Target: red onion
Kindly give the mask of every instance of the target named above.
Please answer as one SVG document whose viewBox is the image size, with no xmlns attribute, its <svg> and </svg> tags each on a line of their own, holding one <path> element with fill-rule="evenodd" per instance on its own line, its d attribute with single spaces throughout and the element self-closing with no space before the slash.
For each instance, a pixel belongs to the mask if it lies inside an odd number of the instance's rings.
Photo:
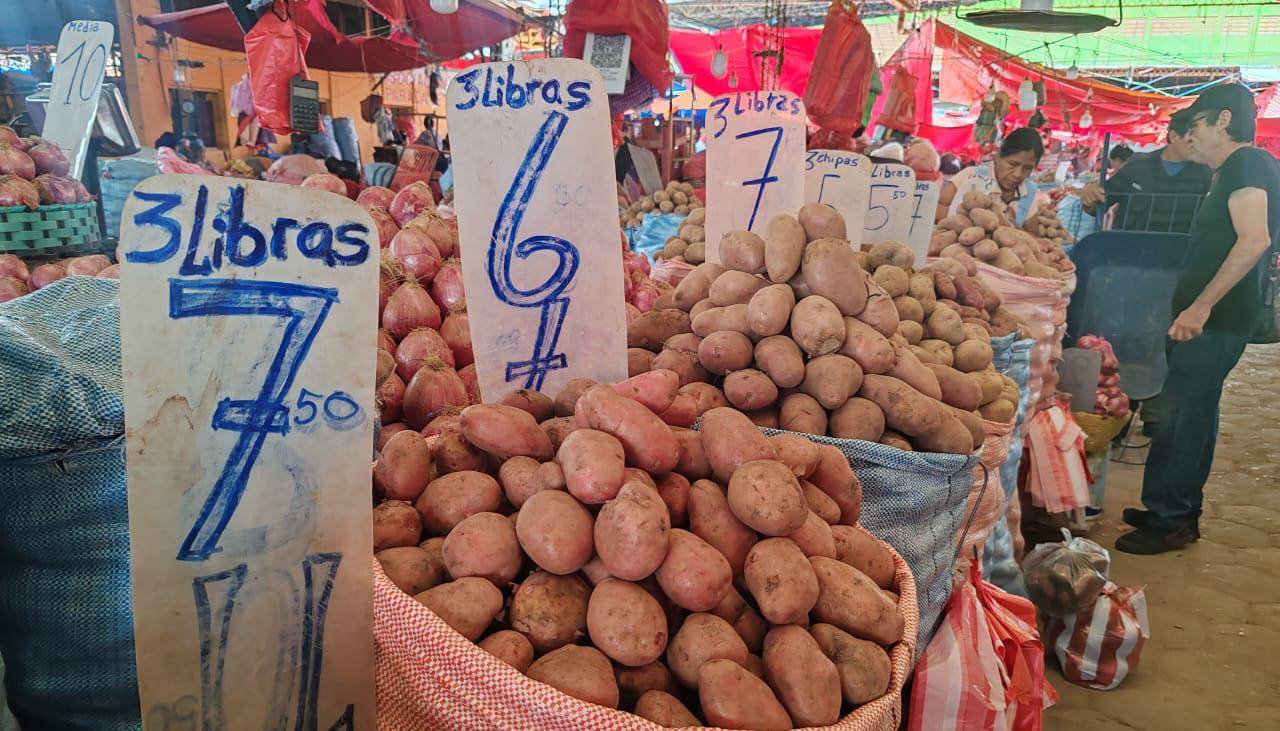
<svg viewBox="0 0 1280 731">
<path fill-rule="evenodd" d="M 61 264 L 55 263 L 48 263 L 35 267 L 31 272 L 28 283 L 33 290 L 38 290 L 66 277 L 67 273 L 65 269 Z"/>
<path fill-rule="evenodd" d="M 380 247 L 386 248 L 400 228 L 388 212 L 382 208 L 375 206 L 368 209 L 368 213 L 373 220 L 379 236 Z"/>
<path fill-rule="evenodd" d="M 394 339 L 388 331 L 384 329 L 378 329 L 377 344 L 378 349 L 384 350 L 394 357 L 396 350 L 396 344 Z"/>
<path fill-rule="evenodd" d="M 428 234 L 421 229 L 405 227 L 394 236 L 387 250 L 407 275 L 415 279 L 421 284 L 428 284 L 439 270 L 441 263 L 440 253 Z"/>
<path fill-rule="evenodd" d="M 113 264 L 106 267 L 99 271 L 96 276 L 100 278 L 119 279 L 119 264 Z"/>
<path fill-rule="evenodd" d="M 39 207 L 40 203 L 39 193 L 29 180 L 13 175 L 0 175 L 0 208 L 15 206 L 24 206 L 33 211 Z"/>
<path fill-rule="evenodd" d="M 26 283 L 29 277 L 29 269 L 26 263 L 15 254 L 5 254 L 0 254 L 0 277 L 7 276 L 12 276 Z"/>
<path fill-rule="evenodd" d="M 76 257 L 65 260 L 61 262 L 68 276 L 94 276 L 106 266 L 95 260 L 90 260 L 86 257 Z"/>
<path fill-rule="evenodd" d="M 30 289 L 24 281 L 13 276 L 4 276 L 0 278 L 0 303 L 12 300 L 29 293 Z"/>
<path fill-rule="evenodd" d="M 346 185 L 339 177 L 327 172 L 322 173 L 315 173 L 308 176 L 301 182 L 301 187 L 326 191 L 340 195 L 346 196 Z"/>
<path fill-rule="evenodd" d="M 94 200 L 94 196 L 90 194 L 86 187 L 78 179 L 70 178 L 76 190 L 77 196 L 77 202 L 86 202 Z"/>
<path fill-rule="evenodd" d="M 378 389 L 376 399 L 380 412 L 380 420 L 384 423 L 391 423 L 401 420 L 402 406 L 406 390 L 404 382 L 392 372 Z"/>
<path fill-rule="evenodd" d="M 623 254 L 624 269 L 629 275 L 634 272 L 640 272 L 647 277 L 650 273 L 650 266 L 647 256 L 629 251 Z"/>
<path fill-rule="evenodd" d="M 29 181 L 35 177 L 36 171 L 35 163 L 29 155 L 15 146 L 0 144 L 0 174 L 7 175 L 14 175 Z"/>
<path fill-rule="evenodd" d="M 22 141 L 21 137 L 10 127 L 6 125 L 0 125 L 0 144 L 10 145 L 21 149 L 25 149 L 25 145 Z"/>
<path fill-rule="evenodd" d="M 1099 345 L 1101 338 L 1095 335 L 1087 334 L 1089 335 L 1080 336 L 1076 343 L 1076 347 L 1091 350 L 1096 349 Z"/>
<path fill-rule="evenodd" d="M 376 206 L 385 210 L 389 208 L 396 194 L 388 188 L 380 186 L 371 186 L 365 188 L 357 195 L 356 202 L 360 207 L 367 211 Z"/>
<path fill-rule="evenodd" d="M 444 260 L 440 269 L 430 284 L 431 296 L 439 307 L 446 312 L 465 305 L 465 297 L 461 262 L 454 258 Z"/>
<path fill-rule="evenodd" d="M 649 312 L 653 310 L 660 294 L 656 286 L 651 282 L 647 280 L 640 283 L 633 289 L 630 301 L 641 313 Z"/>
<path fill-rule="evenodd" d="M 409 281 L 401 285 L 390 297 L 382 313 L 381 324 L 396 338 L 401 341 L 413 330 L 424 327 L 438 330 L 441 323 L 440 310 L 425 289 L 415 282 Z"/>
<path fill-rule="evenodd" d="M 476 404 L 481 403 L 481 396 L 478 381 L 478 377 L 475 365 L 474 362 L 459 371 L 458 374 L 465 387 L 469 404 Z"/>
<path fill-rule="evenodd" d="M 394 197 L 388 210 L 399 225 L 403 226 L 407 222 L 425 211 L 435 209 L 435 203 L 434 196 L 428 184 L 420 180 L 402 188 Z"/>
<path fill-rule="evenodd" d="M 380 264 L 379 293 L 380 297 L 379 304 L 379 318 L 385 309 L 388 300 L 404 281 L 404 275 L 398 265 L 393 262 L 382 260 Z"/>
<path fill-rule="evenodd" d="M 387 441 L 398 432 L 408 430 L 408 426 L 402 422 L 394 422 L 389 424 L 383 424 L 378 438 L 375 443 L 375 449 L 381 453 Z"/>
<path fill-rule="evenodd" d="M 434 210 L 430 210 L 416 217 L 404 224 L 404 228 L 415 228 L 425 231 L 443 258 L 456 254 L 456 235 L 451 229 L 445 219 Z"/>
<path fill-rule="evenodd" d="M 439 414 L 429 422 L 426 425 L 421 431 L 424 437 L 431 438 L 429 437 L 437 436 L 447 429 L 452 428 L 460 430 L 461 426 L 460 416 L 462 409 L 458 407 L 447 407 L 440 410 Z"/>
<path fill-rule="evenodd" d="M 1119 386 L 1120 379 L 1118 374 L 1112 373 L 1114 374 L 1105 375 L 1101 376 L 1098 383 L 1099 387 L 1107 388 L 1108 387 Z"/>
<path fill-rule="evenodd" d="M 77 181 L 67 178 L 47 173 L 36 177 L 33 183 L 39 195 L 40 203 L 44 205 L 55 204 L 65 204 L 78 202 L 79 193 L 76 185 Z"/>
<path fill-rule="evenodd" d="M 463 406 L 469 403 L 467 391 L 458 373 L 439 359 L 431 359 L 423 364 L 406 387 L 403 404 L 404 419 L 411 427 L 421 430 L 442 408 L 453 406 Z"/>
<path fill-rule="evenodd" d="M 52 174 L 58 176 L 66 176 L 70 169 L 70 163 L 65 154 L 57 144 L 49 142 L 42 142 L 31 147 L 27 151 L 28 156 L 32 159 L 37 174 Z"/>
<path fill-rule="evenodd" d="M 456 365 L 466 367 L 474 362 L 474 356 L 469 327 L 469 316 L 464 305 L 450 312 L 444 319 L 440 328 L 440 335 L 451 351 Z"/>
<path fill-rule="evenodd" d="M 394 355 L 396 362 L 396 372 L 405 382 L 409 382 L 424 363 L 434 359 L 442 362 L 451 368 L 456 367 L 454 357 L 448 345 L 435 330 L 428 328 L 418 328 L 411 332 L 400 342 Z"/>
</svg>

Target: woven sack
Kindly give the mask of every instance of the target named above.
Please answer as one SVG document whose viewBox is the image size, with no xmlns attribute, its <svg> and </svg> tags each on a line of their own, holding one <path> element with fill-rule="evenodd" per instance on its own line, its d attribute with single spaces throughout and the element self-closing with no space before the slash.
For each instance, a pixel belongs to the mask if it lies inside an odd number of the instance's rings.
<svg viewBox="0 0 1280 731">
<path fill-rule="evenodd" d="M 375 561 L 374 574 L 374 632 L 376 652 L 376 691 L 379 731 L 439 731 L 443 729 L 500 729 L 512 731 L 659 731 L 662 727 L 638 716 L 578 700 L 550 686 L 528 678 L 457 633 L 440 618 L 390 582 Z M 832 726 L 821 727 L 833 731 L 896 731 L 902 720 L 902 689 L 913 668 L 918 617 L 914 581 L 907 563 L 889 546 L 895 565 L 895 585 L 905 622 L 902 640 L 889 651 L 892 669 L 889 691 L 882 697 L 859 707 Z"/>
<path fill-rule="evenodd" d="M 998 519 L 1003 516 L 1005 501 L 1000 479 L 1000 467 L 1007 458 L 1013 424 L 984 420 L 985 439 L 979 462 L 973 469 L 973 485 L 966 504 L 964 524 L 957 538 L 960 558 L 971 558 L 975 550 L 984 545 Z"/>
<path fill-rule="evenodd" d="M 123 433 L 124 425 L 118 330 L 118 281 L 71 276 L 31 294 L 0 305 L 0 643 L 8 705 L 24 729 L 130 731 L 141 728 L 134 650 Z"/>
</svg>

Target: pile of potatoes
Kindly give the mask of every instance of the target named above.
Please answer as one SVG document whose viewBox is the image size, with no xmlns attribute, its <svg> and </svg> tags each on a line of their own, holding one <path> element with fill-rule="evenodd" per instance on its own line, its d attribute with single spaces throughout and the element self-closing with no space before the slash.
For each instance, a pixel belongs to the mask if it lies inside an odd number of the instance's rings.
<svg viewBox="0 0 1280 731">
<path fill-rule="evenodd" d="M 664 422 L 680 393 L 676 373 L 658 369 L 610 386 L 574 380 L 555 398 L 520 390 L 499 402 L 446 411 L 422 431 L 398 431 L 383 444 L 373 470 L 375 552 L 388 578 L 471 641 L 525 674 L 586 702 L 630 711 L 667 727 L 708 725 L 744 729 L 785 729 L 832 724 L 851 709 L 885 694 L 891 681 L 890 648 L 901 639 L 905 620 L 898 607 L 893 556 L 858 525 L 862 487 L 839 450 L 796 435 L 766 436 L 740 411 L 706 402 L 698 432 Z"/>
<path fill-rule="evenodd" d="M 705 208 L 698 208 L 691 211 L 679 228 L 677 236 L 668 238 L 662 250 L 655 253 L 655 259 L 669 259 L 694 264 L 701 264 L 706 260 L 705 251 Z"/>
<path fill-rule="evenodd" d="M 1067 230 L 1060 220 L 1056 207 L 1042 207 L 1037 210 L 1040 215 L 1040 222 L 1037 227 L 1037 234 L 1038 238 L 1047 240 L 1049 246 L 1060 248 L 1065 245 L 1073 244 L 1075 240 L 1073 235 Z"/>
<path fill-rule="evenodd" d="M 719 243 L 723 264 L 698 265 L 654 311 L 634 320 L 628 332 L 632 375 L 654 368 L 676 370 L 686 388 L 695 390 L 694 382 L 707 380 L 718 386 L 725 400 L 759 425 L 810 434 L 879 442 L 903 449 L 968 455 L 984 443 L 983 419 L 1010 421 L 1009 403 L 1017 404 L 1017 386 L 992 368 L 991 335 L 1012 332 L 1019 323 L 978 280 L 938 269 L 915 273 L 912 253 L 900 243 L 886 242 L 862 254 L 848 244 L 843 218 L 829 206 L 809 203 L 795 216 L 781 214 L 769 221 L 764 239 L 747 231 L 729 231 Z"/>
<path fill-rule="evenodd" d="M 998 198 L 979 191 L 970 191 L 965 194 L 957 213 L 941 220 L 930 238 L 928 255 L 958 259 L 974 272 L 973 259 L 1022 276 L 1059 280 L 1074 267 L 1061 249 L 1061 243 L 1047 238 L 1038 238 L 1010 223 L 1006 204 Z"/>
<path fill-rule="evenodd" d="M 621 209 L 620 222 L 624 228 L 640 226 L 648 213 L 672 213 L 685 215 L 703 207 L 702 203 L 694 194 L 693 185 L 676 181 L 668 182 L 664 189 L 643 197 Z"/>
</svg>

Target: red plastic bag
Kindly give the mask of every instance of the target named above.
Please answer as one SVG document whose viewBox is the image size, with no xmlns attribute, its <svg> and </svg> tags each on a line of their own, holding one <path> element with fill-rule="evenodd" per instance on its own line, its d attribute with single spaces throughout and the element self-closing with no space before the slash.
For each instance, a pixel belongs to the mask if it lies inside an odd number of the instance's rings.
<svg viewBox="0 0 1280 731">
<path fill-rule="evenodd" d="M 1107 581 L 1093 605 L 1076 615 L 1052 619 L 1046 633 L 1046 638 L 1059 661 L 1064 676 L 1072 683 L 1099 690 L 1115 689 L 1137 666 L 1144 643 L 1150 636 L 1144 591 L 1142 587 L 1119 587 Z"/>
<path fill-rule="evenodd" d="M 564 17 L 565 34 L 563 44 L 565 57 L 582 59 L 587 31 L 602 35 L 628 35 L 631 39 L 630 64 L 661 92 L 671 87 L 672 74 L 667 61 L 667 54 L 670 46 L 668 17 L 666 4 L 660 0 L 575 0 L 569 4 Z"/>
<path fill-rule="evenodd" d="M 251 30 L 245 35 L 244 42 L 254 106 L 260 126 L 278 134 L 289 134 L 293 132 L 290 123 L 290 82 L 296 76 L 308 77 L 304 56 L 311 35 L 303 28 L 296 26 L 286 11 L 282 14 L 274 9 L 262 16 Z"/>
<path fill-rule="evenodd" d="M 853 133 L 861 126 L 875 64 L 869 33 L 858 17 L 856 4 L 849 0 L 832 0 L 815 54 L 804 96 L 805 109 L 813 123 L 820 127 L 844 133 Z"/>
<path fill-rule="evenodd" d="M 911 134 L 916 132 L 918 125 L 916 117 L 916 77 L 900 65 L 890 82 L 886 102 L 877 123 L 887 128 Z"/>
<path fill-rule="evenodd" d="M 953 593 L 942 623 L 916 665 L 907 731 L 992 731 L 997 730 L 1040 731 L 1044 710 L 1057 702 L 1057 694 L 1045 679 L 1043 647 L 1037 630 L 1035 608 L 1028 600 L 1005 593 L 982 579 L 978 561 L 970 567 L 969 579 Z"/>
</svg>

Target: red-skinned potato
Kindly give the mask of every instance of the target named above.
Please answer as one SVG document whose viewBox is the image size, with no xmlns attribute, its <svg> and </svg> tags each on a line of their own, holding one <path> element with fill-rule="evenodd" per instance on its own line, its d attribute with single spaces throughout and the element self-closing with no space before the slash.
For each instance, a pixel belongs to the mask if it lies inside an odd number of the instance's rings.
<svg viewBox="0 0 1280 731">
<path fill-rule="evenodd" d="M 807 478 L 816 468 L 819 456 L 816 444 L 803 437 L 791 434 L 777 434 L 769 437 L 769 442 L 773 446 L 777 459 L 788 466 L 798 478 Z"/>
<path fill-rule="evenodd" d="M 814 398 L 806 394 L 800 393 L 793 393 L 786 396 L 781 403 L 779 411 L 779 428 L 786 430 L 817 435 L 826 435 L 828 428 L 828 414 Z"/>
<path fill-rule="evenodd" d="M 846 400 L 860 388 L 864 372 L 852 358 L 835 353 L 831 353 L 811 359 L 805 366 L 805 377 L 800 386 L 801 391 L 813 397 L 827 410 L 835 410 L 844 404 Z"/>
<path fill-rule="evenodd" d="M 874 641 L 884 646 L 891 645 L 901 639 L 904 623 L 902 615 L 894 604 L 871 579 L 856 569 L 835 559 L 819 556 L 809 558 L 819 584 L 819 597 L 813 609 L 813 620 L 834 625 L 858 638 Z"/>
<path fill-rule="evenodd" d="M 501 630 L 490 635 L 479 642 L 478 646 L 522 673 L 526 672 L 534 657 L 533 647 L 523 635 L 512 630 Z"/>
<path fill-rule="evenodd" d="M 498 400 L 498 404 L 517 408 L 527 412 L 539 423 L 551 418 L 554 414 L 554 405 L 552 399 L 537 391 L 529 389 L 518 389 L 508 393 Z"/>
<path fill-rule="evenodd" d="M 699 362 L 711 374 L 718 375 L 747 368 L 751 365 L 754 357 L 753 345 L 747 336 L 735 331 L 719 331 L 710 334 L 700 342 L 698 353 Z"/>
<path fill-rule="evenodd" d="M 805 523 L 799 529 L 788 536 L 801 550 L 805 556 L 826 556 L 832 558 L 837 558 L 834 538 L 829 525 L 818 515 L 810 511 L 806 517 Z"/>
<path fill-rule="evenodd" d="M 464 518 L 480 512 L 496 512 L 500 505 L 501 493 L 498 483 L 486 473 L 473 471 L 462 471 L 444 475 L 431 482 L 416 502 L 416 507 L 422 519 L 423 528 L 432 535 L 446 535 Z"/>
<path fill-rule="evenodd" d="M 732 372 L 724 380 L 724 394 L 732 405 L 744 411 L 756 411 L 767 408 L 776 402 L 778 395 L 777 385 L 765 374 L 757 369 L 745 369 Z"/>
<path fill-rule="evenodd" d="M 679 455 L 679 448 L 668 426 L 656 415 L 639 403 L 619 396 L 609 386 L 595 386 L 578 401 L 578 408 L 585 416 L 591 428 L 603 431 L 615 437 L 623 446 L 627 464 L 655 474 L 665 474 L 675 468 Z"/>
<path fill-rule="evenodd" d="M 540 473 L 541 464 L 534 458 L 519 456 L 510 459 L 503 463 L 499 470 L 498 477 L 504 495 L 510 504 L 518 509 L 530 497 L 535 493 L 547 488 Z"/>
<path fill-rule="evenodd" d="M 698 672 L 703 663 L 716 659 L 728 659 L 738 663 L 745 662 L 748 651 L 742 640 L 729 623 L 719 617 L 709 613 L 694 613 L 689 616 L 672 638 L 667 651 L 667 663 L 674 676 L 686 687 L 697 687 Z"/>
<path fill-rule="evenodd" d="M 735 577 L 741 575 L 746 556 L 757 540 L 755 532 L 742 523 L 733 513 L 721 486 L 708 480 L 699 480 L 690 487 L 688 502 L 688 514 L 690 531 L 715 548 L 726 558 Z"/>
<path fill-rule="evenodd" d="M 672 728 L 678 728 L 699 726 L 703 723 L 676 697 L 666 692 L 658 690 L 652 690 L 645 692 L 635 703 L 635 714 L 663 727 Z"/>
<path fill-rule="evenodd" d="M 709 290 L 709 297 L 714 305 L 720 307 L 739 304 L 746 304 L 752 299 L 753 295 L 768 284 L 764 279 L 745 272 L 731 270 L 725 272 L 713 282 Z"/>
<path fill-rule="evenodd" d="M 800 483 L 811 512 L 817 514 L 824 522 L 834 526 L 839 522 L 841 513 L 840 507 L 828 495 L 806 480 Z"/>
<path fill-rule="evenodd" d="M 869 278 L 858 262 L 858 258 L 848 241 L 834 238 L 822 238 L 810 242 L 804 250 L 801 268 L 804 280 L 812 294 L 821 296 L 832 302 L 840 316 L 856 316 L 861 314 L 867 304 Z"/>
<path fill-rule="evenodd" d="M 581 428 L 576 422 L 575 417 L 570 416 L 566 417 L 556 417 L 542 422 L 540 426 L 548 436 L 554 449 L 558 450 L 564 440 L 571 432 Z"/>
<path fill-rule="evenodd" d="M 574 417 L 577 400 L 588 390 L 597 384 L 595 380 L 584 378 L 578 378 L 568 381 L 553 401 L 554 414 L 559 417 Z"/>
<path fill-rule="evenodd" d="M 749 231 L 735 230 L 724 234 L 719 243 L 720 260 L 727 269 L 753 274 L 762 274 L 765 269 L 765 242 L 757 235 Z"/>
<path fill-rule="evenodd" d="M 802 382 L 805 375 L 805 363 L 804 356 L 799 347 L 791 338 L 783 335 L 774 335 L 762 339 L 755 345 L 754 356 L 757 367 L 768 376 L 780 388 L 794 388 Z"/>
<path fill-rule="evenodd" d="M 728 659 L 706 661 L 699 670 L 698 693 L 704 718 L 707 723 L 721 728 L 756 729 L 767 731 L 786 731 L 794 728 L 792 720 L 765 681 L 750 672 L 740 664 Z"/>
<path fill-rule="evenodd" d="M 858 479 L 849 465 L 847 460 L 837 447 L 829 445 L 820 445 L 818 465 L 808 480 L 838 504 L 841 511 L 840 524 L 853 525 L 859 519 L 862 489 Z"/>
<path fill-rule="evenodd" d="M 699 416 L 714 408 L 731 406 L 722 391 L 711 383 L 687 383 L 681 387 L 679 394 L 688 394 L 694 398 L 696 405 L 696 411 Z"/>
<path fill-rule="evenodd" d="M 664 349 L 651 361 L 651 370 L 667 370 L 676 373 L 681 387 L 696 382 L 708 380 L 708 374 L 698 361 L 696 353 L 692 354 L 677 350 Z"/>
<path fill-rule="evenodd" d="M 528 638 L 537 653 L 544 653 L 575 642 L 586 633 L 589 596 L 590 592 L 581 578 L 575 575 L 560 576 L 543 571 L 534 571 L 512 593 L 508 619 L 510 626 Z"/>
<path fill-rule="evenodd" d="M 842 698 L 840 676 L 835 665 L 822 651 L 815 639 L 802 626 L 786 625 L 773 628 L 765 638 L 762 660 L 766 678 L 797 726 L 827 726 L 839 720 Z"/>
<path fill-rule="evenodd" d="M 378 551 L 375 556 L 388 578 L 399 588 L 407 594 L 414 595 L 439 584 L 444 580 L 445 574 L 440 567 L 432 563 L 426 551 L 417 545 L 412 546 L 399 546 Z"/>
<path fill-rule="evenodd" d="M 837 352 L 856 361 L 865 374 L 885 374 L 894 367 L 896 360 L 894 350 L 888 338 L 869 325 L 856 318 L 847 317 L 843 320 L 845 327 L 845 338 L 841 347 Z"/>
<path fill-rule="evenodd" d="M 664 594 L 676 605 L 693 612 L 705 612 L 715 607 L 723 598 L 732 585 L 732 571 L 728 562 L 719 551 L 692 533 L 679 529 L 672 529 L 668 553 L 656 574 L 656 579 Z"/>
<path fill-rule="evenodd" d="M 615 674 L 624 706 L 631 707 L 648 691 L 659 691 L 665 693 L 675 692 L 677 688 L 673 675 L 661 661 L 656 661 L 636 667 L 615 664 Z"/>
<path fill-rule="evenodd" d="M 785 536 L 800 528 L 809 512 L 797 479 L 787 465 L 774 459 L 765 459 L 744 463 L 734 473 L 729 481 L 727 496 L 729 505 L 735 516 L 749 527 L 765 535 L 774 536 Z"/>
<path fill-rule="evenodd" d="M 683 526 L 688 524 L 688 505 L 691 487 L 688 479 L 675 471 L 662 477 L 659 481 L 656 488 L 663 501 L 666 505 L 672 526 Z"/>
<path fill-rule="evenodd" d="M 703 450 L 718 481 L 727 482 L 740 464 L 759 459 L 773 459 L 775 455 L 769 441 L 747 417 L 740 412 L 730 408 L 716 408 L 703 413 L 700 427 L 700 434 Z"/>
<path fill-rule="evenodd" d="M 373 469 L 373 484 L 378 493 L 389 499 L 413 502 L 421 494 L 433 476 L 433 457 L 431 448 L 419 433 L 411 430 L 405 430 L 395 434 L 386 442 Z"/>
<path fill-rule="evenodd" d="M 832 535 L 834 539 L 837 559 L 857 569 L 866 575 L 881 588 L 888 589 L 893 588 L 895 576 L 895 566 L 890 552 L 864 529 L 858 526 L 846 526 L 838 525 L 832 527 Z"/>
<path fill-rule="evenodd" d="M 712 473 L 710 465 L 702 446 L 699 434 L 689 429 L 672 429 L 680 446 L 680 456 L 675 472 L 689 479 L 695 480 L 710 477 Z"/>
<path fill-rule="evenodd" d="M 539 426 L 532 415 L 526 411 L 514 407 L 495 404 L 477 404 L 464 409 L 461 416 L 461 427 L 463 435 L 473 444 L 484 451 L 504 460 L 513 456 L 528 456 L 543 460 L 551 458 L 553 452 L 549 438 Z"/>
<path fill-rule="evenodd" d="M 812 357 L 833 353 L 840 349 L 845 339 L 845 328 L 840 311 L 829 299 L 818 295 L 812 295 L 799 301 L 791 313 L 790 328 L 791 336 L 802 351 Z"/>
<path fill-rule="evenodd" d="M 906 383 L 916 390 L 932 399 L 941 399 L 941 391 L 937 377 L 931 370 L 924 366 L 909 348 L 894 344 L 895 366 L 887 374 Z"/>
<path fill-rule="evenodd" d="M 790 538 L 767 538 L 753 546 L 746 559 L 743 576 L 748 590 L 754 598 L 764 618 L 774 625 L 805 622 L 818 597 L 819 587 L 816 577 L 801 549 Z"/>
<path fill-rule="evenodd" d="M 516 532 L 521 546 L 530 559 L 540 567 L 554 574 L 571 574 L 579 569 L 590 560 L 594 552 L 594 528 L 592 515 L 570 494 L 555 490 L 544 490 L 529 498 L 519 512 L 516 522 Z"/>
<path fill-rule="evenodd" d="M 748 303 L 748 324 L 753 334 L 758 337 L 766 337 L 780 334 L 786 329 L 796 300 L 792 290 L 787 284 L 775 284 L 761 288 L 754 293 Z"/>
<path fill-rule="evenodd" d="M 429 589 L 414 596 L 415 600 L 424 605 L 470 641 L 475 642 L 502 609 L 503 601 L 502 593 L 489 581 L 478 577 L 465 577 Z"/>
<path fill-rule="evenodd" d="M 443 544 L 443 554 L 447 571 L 456 579 L 468 576 L 476 576 L 487 579 L 500 589 L 504 589 L 516 576 L 522 567 L 523 559 L 513 523 L 502 515 L 492 512 L 481 512 L 464 518 L 450 531 Z"/>
<path fill-rule="evenodd" d="M 655 352 L 661 349 L 663 343 L 674 334 L 690 332 L 691 319 L 689 314 L 679 309 L 651 310 L 642 314 L 627 326 L 628 347 L 644 348 Z"/>
<path fill-rule="evenodd" d="M 880 697 L 887 692 L 891 679 L 892 668 L 890 658 L 883 648 L 871 642 L 858 639 L 830 624 L 814 624 L 810 631 L 822 652 L 835 664 L 839 675 L 842 694 L 847 703 L 859 705 Z"/>
<path fill-rule="evenodd" d="M 852 397 L 831 413 L 829 421 L 829 432 L 831 436 L 843 439 L 857 439 L 874 442 L 879 442 L 885 428 L 884 414 L 877 405 L 861 397 Z"/>
<path fill-rule="evenodd" d="M 637 584 L 617 579 L 608 579 L 597 585 L 591 593 L 587 614 L 587 627 L 592 643 L 614 661 L 627 666 L 637 667 L 656 661 L 667 647 L 668 641 L 667 621 L 661 605 L 646 591 Z"/>
<path fill-rule="evenodd" d="M 655 413 L 660 413 L 670 407 L 680 385 L 679 375 L 674 371 L 658 368 L 613 384 L 612 388 L 620 395 L 640 403 Z"/>
<path fill-rule="evenodd" d="M 652 574 L 666 556 L 671 527 L 668 509 L 656 489 L 636 482 L 627 482 L 613 499 L 605 503 L 596 517 L 594 528 L 595 550 L 612 575 L 628 581 L 637 581 Z"/>
<path fill-rule="evenodd" d="M 567 488 L 572 495 L 587 504 L 600 504 L 612 499 L 621 487 L 625 476 L 625 458 L 623 445 L 613 435 L 594 429 L 579 429 L 566 437 L 556 455 L 564 472 Z"/>
<path fill-rule="evenodd" d="M 676 307 L 687 312 L 698 302 L 708 297 L 709 289 L 712 282 L 726 270 L 722 265 L 707 262 L 698 265 L 677 285 L 673 293 L 673 299 Z"/>
<path fill-rule="evenodd" d="M 942 412 L 937 402 L 922 394 L 901 380 L 887 376 L 866 375 L 858 395 L 875 403 L 884 414 L 887 427 L 912 437 L 919 437 L 939 431 L 943 428 Z"/>
<path fill-rule="evenodd" d="M 594 648 L 571 645 L 566 645 L 538 658 L 528 669 L 528 677 L 547 684 L 577 699 L 615 709 L 619 701 L 619 693 L 610 662 L 604 654 Z"/>
<path fill-rule="evenodd" d="M 690 394 L 677 394 L 670 407 L 659 414 L 664 423 L 674 427 L 688 428 L 697 420 L 698 414 L 698 401 Z"/>
<path fill-rule="evenodd" d="M 778 214 L 769 220 L 766 227 L 765 244 L 765 252 L 766 272 L 770 281 L 777 283 L 785 283 L 799 270 L 806 242 L 806 237 L 804 229 L 796 218 L 787 214 Z"/>
</svg>

